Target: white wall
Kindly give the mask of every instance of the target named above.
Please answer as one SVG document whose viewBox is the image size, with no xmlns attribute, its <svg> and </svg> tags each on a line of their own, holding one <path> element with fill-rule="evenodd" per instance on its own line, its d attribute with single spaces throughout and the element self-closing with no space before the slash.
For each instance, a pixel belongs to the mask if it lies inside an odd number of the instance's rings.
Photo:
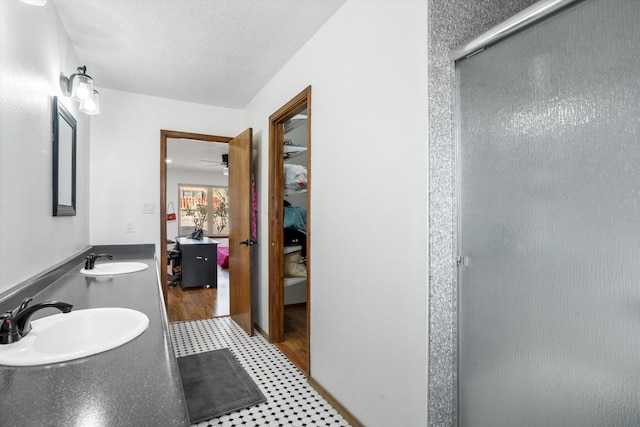
<svg viewBox="0 0 640 427">
<path fill-rule="evenodd" d="M 245 108 L 246 124 L 254 128 L 255 144 L 260 150 L 258 171 L 260 177 L 259 200 L 267 201 L 268 117 L 308 85 L 312 85 L 311 139 L 312 160 L 311 169 L 311 376 L 367 426 L 425 426 L 427 421 L 427 221 L 428 167 L 427 130 L 427 1 L 368 1 L 347 2 Z M 264 330 L 268 324 L 268 205 L 260 204 L 259 226 L 260 258 L 259 309 L 256 320 Z"/>
<path fill-rule="evenodd" d="M 90 241 L 91 245 L 106 244 L 159 243 L 160 159 L 160 129 L 226 136 L 235 136 L 243 130 L 242 111 L 177 101 L 100 88 L 101 114 L 93 118 L 91 130 L 91 230 Z M 145 202 L 155 202 L 156 214 L 142 214 L 142 207 Z M 134 233 L 126 233 L 125 224 L 131 220 L 134 224 Z"/>
<path fill-rule="evenodd" d="M 167 168 L 167 184 L 166 182 L 167 203 L 172 202 L 177 216 L 179 216 L 179 202 L 178 185 L 183 184 L 209 185 L 214 186 L 228 187 L 228 177 L 220 172 L 204 172 Z M 178 236 L 178 219 L 174 221 L 167 222 L 167 239 L 173 239 Z"/>
<path fill-rule="evenodd" d="M 60 100 L 77 120 L 77 215 L 70 217 L 52 217 L 52 97 L 62 97 L 59 82 L 60 72 L 71 75 L 80 64 L 55 9 L 50 3 L 43 7 L 31 6 L 17 1 L 0 1 L 0 293 L 86 248 L 89 243 L 89 117 L 78 111 L 78 104 L 66 97 Z"/>
</svg>

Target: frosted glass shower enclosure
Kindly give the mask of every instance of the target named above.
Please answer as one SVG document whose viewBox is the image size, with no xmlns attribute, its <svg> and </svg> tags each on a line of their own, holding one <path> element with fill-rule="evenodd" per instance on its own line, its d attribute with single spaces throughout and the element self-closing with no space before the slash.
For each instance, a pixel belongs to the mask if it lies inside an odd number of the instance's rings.
<svg viewBox="0 0 640 427">
<path fill-rule="evenodd" d="M 456 60 L 458 151 L 458 423 L 461 427 L 542 426 L 640 426 L 640 0 L 587 0 L 579 1 L 487 47 L 482 52 Z"/>
</svg>

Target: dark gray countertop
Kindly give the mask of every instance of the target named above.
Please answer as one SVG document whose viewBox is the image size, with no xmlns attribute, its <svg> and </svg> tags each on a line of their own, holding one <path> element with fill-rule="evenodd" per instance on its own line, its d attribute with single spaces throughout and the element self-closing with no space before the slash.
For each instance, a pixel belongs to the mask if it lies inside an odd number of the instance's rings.
<svg viewBox="0 0 640 427">
<path fill-rule="evenodd" d="M 48 287 L 35 295 L 32 304 L 43 301 L 56 300 L 73 304 L 74 309 L 105 307 L 124 307 L 141 311 L 149 317 L 150 322 L 147 330 L 135 339 L 117 348 L 95 355 L 63 363 L 29 367 L 0 366 L 0 426 L 189 426 L 189 419 L 176 360 L 173 352 L 156 270 L 156 264 L 152 253 L 116 253 L 113 261 L 139 261 L 149 264 L 149 269 L 136 273 L 107 277 L 90 277 L 80 274 L 83 264 L 79 264 Z M 37 314 L 48 315 L 57 313 L 56 309 L 44 309 Z"/>
</svg>

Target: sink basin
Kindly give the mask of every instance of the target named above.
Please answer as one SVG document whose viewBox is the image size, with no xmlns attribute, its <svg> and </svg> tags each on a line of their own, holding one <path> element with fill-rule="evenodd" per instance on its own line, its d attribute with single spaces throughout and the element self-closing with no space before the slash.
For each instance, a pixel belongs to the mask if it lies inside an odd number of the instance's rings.
<svg viewBox="0 0 640 427">
<path fill-rule="evenodd" d="M 106 262 L 102 263 L 96 263 L 94 269 L 89 270 L 83 269 L 79 271 L 83 274 L 91 276 L 103 276 L 118 275 L 137 272 L 140 271 L 145 270 L 149 267 L 147 264 L 139 262 Z"/>
<path fill-rule="evenodd" d="M 120 346 L 132 340 L 145 331 L 149 323 L 148 317 L 139 311 L 123 308 L 95 308 L 56 314 L 32 321 L 32 329 L 26 336 L 16 343 L 0 345 L 0 364 L 14 366 L 33 366 L 68 361 L 103 352 Z"/>
</svg>

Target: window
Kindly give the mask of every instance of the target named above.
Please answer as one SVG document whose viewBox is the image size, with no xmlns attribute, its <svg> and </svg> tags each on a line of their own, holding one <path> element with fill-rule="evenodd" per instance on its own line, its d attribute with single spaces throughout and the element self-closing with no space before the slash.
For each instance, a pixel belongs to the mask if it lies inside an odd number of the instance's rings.
<svg viewBox="0 0 640 427">
<path fill-rule="evenodd" d="M 184 185 L 182 184 L 178 186 L 179 192 L 179 214 L 178 218 L 179 236 L 185 236 L 190 235 L 195 230 L 196 222 L 202 220 L 202 226 L 205 235 L 215 237 L 227 237 L 229 233 L 229 218 L 228 189 L 225 187 L 220 187 L 201 185 Z"/>
</svg>

